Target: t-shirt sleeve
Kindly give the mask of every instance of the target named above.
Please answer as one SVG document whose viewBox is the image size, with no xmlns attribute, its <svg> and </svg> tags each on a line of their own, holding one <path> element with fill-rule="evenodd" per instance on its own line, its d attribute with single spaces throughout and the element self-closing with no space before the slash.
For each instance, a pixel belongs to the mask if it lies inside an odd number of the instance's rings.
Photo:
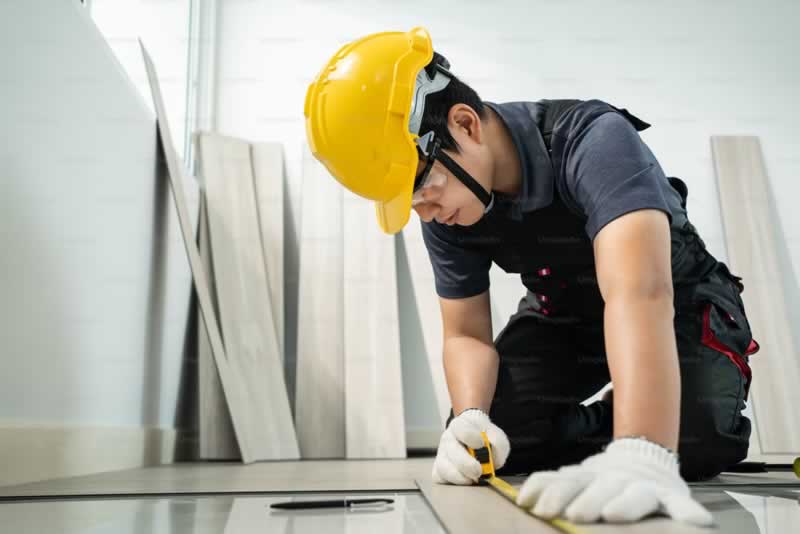
<svg viewBox="0 0 800 534">
<path fill-rule="evenodd" d="M 421 221 L 423 238 L 433 269 L 436 291 L 439 296 L 445 298 L 465 298 L 477 295 L 489 289 L 489 270 L 491 266 L 491 258 L 475 250 L 458 244 L 457 239 L 435 223 L 427 223 Z"/>
<path fill-rule="evenodd" d="M 668 183 L 661 166 L 629 120 L 623 114 L 613 111 L 608 111 L 597 116 L 578 130 L 569 133 L 565 146 L 563 171 L 566 188 L 587 217 L 585 229 L 591 241 L 605 225 L 626 213 L 642 209 L 658 209 L 666 214 L 671 225 L 672 215 L 668 203 L 664 196 L 663 185 Z"/>
</svg>

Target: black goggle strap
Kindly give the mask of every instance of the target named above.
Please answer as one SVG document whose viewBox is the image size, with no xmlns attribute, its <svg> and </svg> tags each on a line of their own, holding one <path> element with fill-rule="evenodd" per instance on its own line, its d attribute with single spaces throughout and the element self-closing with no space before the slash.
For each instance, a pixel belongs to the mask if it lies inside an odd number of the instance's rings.
<svg viewBox="0 0 800 534">
<path fill-rule="evenodd" d="M 468 188 L 473 192 L 484 205 L 485 209 L 484 214 L 492 208 L 494 199 L 493 193 L 489 193 L 467 172 L 444 152 L 442 150 L 437 156 L 444 166 L 451 172 Z"/>
</svg>

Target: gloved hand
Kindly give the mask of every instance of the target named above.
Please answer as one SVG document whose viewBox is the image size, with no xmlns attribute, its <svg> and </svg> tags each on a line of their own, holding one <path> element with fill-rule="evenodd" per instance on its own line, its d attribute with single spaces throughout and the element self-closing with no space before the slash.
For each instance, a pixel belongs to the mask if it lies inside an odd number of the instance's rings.
<svg viewBox="0 0 800 534">
<path fill-rule="evenodd" d="M 675 454 L 655 443 L 640 438 L 620 438 L 610 443 L 602 452 L 586 458 L 582 463 L 563 467 L 555 471 L 542 471 L 531 474 L 519 492 L 517 504 L 526 508 L 533 508 L 533 514 L 548 519 L 561 515 L 572 522 L 596 522 L 601 518 L 608 522 L 631 522 L 653 513 L 663 513 L 676 520 L 699 526 L 710 526 L 713 522 L 712 514 L 691 497 L 690 489 L 679 473 L 678 459 Z"/>
<path fill-rule="evenodd" d="M 453 419 L 441 436 L 436 458 L 433 465 L 432 478 L 435 483 L 445 484 L 470 485 L 477 482 L 481 474 L 480 463 L 470 455 L 465 445 L 477 450 L 485 445 L 480 433 L 485 431 L 492 447 L 494 465 L 496 470 L 504 465 L 510 452 L 510 444 L 506 435 L 501 429 L 491 422 L 489 416 L 481 410 L 469 408 Z"/>
</svg>

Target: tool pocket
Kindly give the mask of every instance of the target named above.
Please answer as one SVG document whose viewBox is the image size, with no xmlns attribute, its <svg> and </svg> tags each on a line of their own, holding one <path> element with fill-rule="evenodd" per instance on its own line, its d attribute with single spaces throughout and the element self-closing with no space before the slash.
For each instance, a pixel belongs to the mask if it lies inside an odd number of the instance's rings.
<svg viewBox="0 0 800 534">
<path fill-rule="evenodd" d="M 722 272 L 733 285 L 736 289 L 739 294 L 743 293 L 744 287 L 742 281 L 742 277 L 733 274 L 728 267 L 724 262 L 718 262 L 718 266 L 719 266 Z"/>
<path fill-rule="evenodd" d="M 747 400 L 752 377 L 751 369 L 749 365 L 749 356 L 757 352 L 760 348 L 758 344 L 753 338 L 742 308 L 720 299 L 702 302 L 702 334 L 701 343 L 705 346 L 726 356 L 739 370 L 745 381 L 745 387 L 744 400 Z"/>
</svg>

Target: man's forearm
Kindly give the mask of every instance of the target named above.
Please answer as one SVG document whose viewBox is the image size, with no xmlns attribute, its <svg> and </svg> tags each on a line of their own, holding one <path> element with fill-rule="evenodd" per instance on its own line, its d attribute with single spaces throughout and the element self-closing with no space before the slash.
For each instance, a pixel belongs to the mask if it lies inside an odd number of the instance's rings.
<svg viewBox="0 0 800 534">
<path fill-rule="evenodd" d="M 462 336 L 445 339 L 444 348 L 444 369 L 454 414 L 458 415 L 465 409 L 474 407 L 480 408 L 488 414 L 495 391 L 498 371 L 499 360 L 495 347 L 473 337 Z"/>
<path fill-rule="evenodd" d="M 679 429 L 681 387 L 675 335 L 673 323 L 674 315 L 672 296 L 666 293 L 660 297 L 650 298 L 644 297 L 619 299 L 606 302 L 604 320 L 607 356 L 614 389 L 614 436 L 643 435 L 649 439 L 673 450 L 677 450 Z"/>
</svg>

